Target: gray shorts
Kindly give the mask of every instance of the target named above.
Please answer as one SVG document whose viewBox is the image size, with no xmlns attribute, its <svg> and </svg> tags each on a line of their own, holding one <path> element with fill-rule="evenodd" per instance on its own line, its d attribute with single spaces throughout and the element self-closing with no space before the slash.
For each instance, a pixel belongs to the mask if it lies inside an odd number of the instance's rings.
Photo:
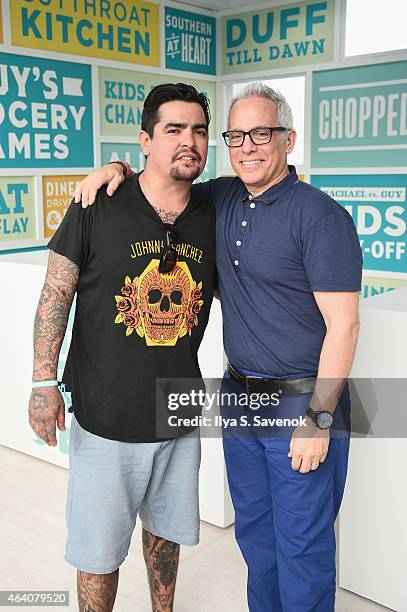
<svg viewBox="0 0 407 612">
<path fill-rule="evenodd" d="M 138 513 L 144 528 L 155 535 L 180 544 L 195 545 L 199 540 L 198 476 L 201 450 L 198 430 L 178 439 L 155 443 L 128 443 L 110 440 L 90 433 L 82 428 L 73 415 L 70 436 L 70 465 L 66 511 L 68 532 L 65 560 L 74 567 L 90 573 L 111 573 L 119 567 L 127 555 Z"/>
</svg>

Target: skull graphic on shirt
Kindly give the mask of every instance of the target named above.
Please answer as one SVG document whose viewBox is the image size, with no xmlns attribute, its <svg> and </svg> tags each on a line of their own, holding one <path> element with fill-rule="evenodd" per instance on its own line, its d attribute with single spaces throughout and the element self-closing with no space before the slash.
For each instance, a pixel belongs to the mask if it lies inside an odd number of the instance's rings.
<svg viewBox="0 0 407 612">
<path fill-rule="evenodd" d="M 198 314 L 203 304 L 202 295 L 202 283 L 197 284 L 193 279 L 188 266 L 185 262 L 178 262 L 171 272 L 162 275 L 158 270 L 159 260 L 153 258 L 140 276 L 131 281 L 130 277 L 126 277 L 124 286 L 121 291 L 122 295 L 116 296 L 116 305 L 119 312 L 115 319 L 115 323 L 124 323 L 126 327 L 126 335 L 130 335 L 134 330 L 140 336 L 145 338 L 147 346 L 174 346 L 180 338 L 191 332 L 192 327 L 198 324 Z"/>
</svg>

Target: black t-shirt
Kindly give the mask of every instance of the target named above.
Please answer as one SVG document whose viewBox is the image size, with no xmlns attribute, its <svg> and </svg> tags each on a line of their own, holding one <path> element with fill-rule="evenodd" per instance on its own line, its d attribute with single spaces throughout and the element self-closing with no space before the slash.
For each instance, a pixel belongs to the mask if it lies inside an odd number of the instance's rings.
<svg viewBox="0 0 407 612">
<path fill-rule="evenodd" d="M 186 432 L 180 428 L 178 434 L 159 435 L 156 425 L 156 378 L 201 378 L 197 353 L 207 323 L 213 295 L 215 250 L 215 216 L 213 207 L 194 194 L 174 225 L 179 237 L 177 266 L 169 274 L 159 274 L 158 265 L 166 233 L 165 226 L 143 194 L 136 175 L 124 182 L 112 197 L 107 196 L 105 188 L 99 191 L 95 205 L 84 209 L 76 203 L 71 204 L 61 225 L 49 244 L 49 248 L 76 263 L 80 268 L 73 335 L 63 379 L 71 393 L 75 416 L 84 429 L 106 438 L 129 442 L 150 442 L 171 438 Z M 198 411 L 191 408 L 191 414 Z"/>
</svg>

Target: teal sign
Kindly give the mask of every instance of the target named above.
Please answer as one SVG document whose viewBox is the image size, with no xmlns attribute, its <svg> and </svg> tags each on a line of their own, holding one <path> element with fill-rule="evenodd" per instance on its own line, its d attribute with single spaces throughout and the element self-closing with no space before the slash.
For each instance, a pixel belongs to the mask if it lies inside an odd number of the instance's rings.
<svg viewBox="0 0 407 612">
<path fill-rule="evenodd" d="M 347 209 L 352 216 L 356 226 L 359 237 L 364 260 L 364 270 L 381 271 L 397 273 L 407 273 L 407 252 L 406 247 L 407 231 L 406 195 L 407 189 L 407 175 L 321 175 L 311 177 L 311 183 L 325 192 Z"/>
<path fill-rule="evenodd" d="M 407 278 L 399 278 L 397 279 L 385 277 L 378 277 L 364 276 L 362 280 L 362 286 L 361 297 L 364 298 L 372 297 L 390 291 L 403 287 L 407 286 Z"/>
<path fill-rule="evenodd" d="M 101 143 L 101 161 L 103 165 L 119 159 L 128 162 L 133 170 L 137 172 L 144 168 L 145 159 L 139 144 L 107 143 Z"/>
<path fill-rule="evenodd" d="M 101 159 L 102 165 L 120 159 L 128 162 L 133 170 L 134 172 L 139 172 L 144 168 L 145 162 L 145 158 L 142 152 L 139 144 L 107 143 L 103 143 L 101 146 Z M 208 156 L 206 165 L 201 175 L 195 182 L 202 182 L 216 177 L 216 146 L 209 146 L 208 151 Z"/>
<path fill-rule="evenodd" d="M 296 66 L 303 67 L 304 64 L 314 64 L 332 61 L 333 55 L 335 2 L 331 0 L 319 1 L 305 1 L 263 8 L 254 11 L 228 15 L 221 18 L 222 44 L 222 74 L 240 74 L 244 72 L 264 70 L 285 69 Z"/>
<path fill-rule="evenodd" d="M 407 62 L 394 62 L 374 65 L 315 72 L 313 76 L 312 149 L 311 165 L 315 168 L 330 167 L 393 167 L 406 165 L 407 151 Z"/>
<path fill-rule="evenodd" d="M 216 18 L 204 15 L 192 13 L 172 8 L 166 6 L 165 11 L 165 46 L 166 68 L 216 75 Z"/>
<path fill-rule="evenodd" d="M 77 63 L 64 62 L 43 58 L 4 54 L 0 53 L 0 167 L 11 168 L 66 167 L 92 167 L 94 163 L 93 156 L 93 139 L 91 67 Z"/>
</svg>

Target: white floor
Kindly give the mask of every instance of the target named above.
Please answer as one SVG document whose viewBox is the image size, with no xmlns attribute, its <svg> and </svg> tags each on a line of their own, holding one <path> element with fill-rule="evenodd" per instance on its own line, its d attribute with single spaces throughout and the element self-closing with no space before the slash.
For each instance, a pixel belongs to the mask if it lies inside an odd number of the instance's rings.
<svg viewBox="0 0 407 612">
<path fill-rule="evenodd" d="M 64 517 L 67 476 L 66 470 L 4 447 L 0 445 L 0 590 L 70 590 L 70 610 L 77 610 L 75 586 L 75 570 L 64 562 L 65 521 Z M 175 612 L 247 612 L 245 601 L 246 570 L 233 536 L 233 528 L 221 529 L 206 523 L 201 524 L 201 542 L 198 547 L 182 549 L 175 608 Z M 130 552 L 121 569 L 119 588 L 115 609 L 119 612 L 147 612 L 151 611 L 141 547 L 139 527 L 134 535 Z M 337 612 L 380 612 L 388 609 L 339 588 L 337 595 Z M 29 607 L 32 611 L 45 609 L 38 607 Z"/>
</svg>

